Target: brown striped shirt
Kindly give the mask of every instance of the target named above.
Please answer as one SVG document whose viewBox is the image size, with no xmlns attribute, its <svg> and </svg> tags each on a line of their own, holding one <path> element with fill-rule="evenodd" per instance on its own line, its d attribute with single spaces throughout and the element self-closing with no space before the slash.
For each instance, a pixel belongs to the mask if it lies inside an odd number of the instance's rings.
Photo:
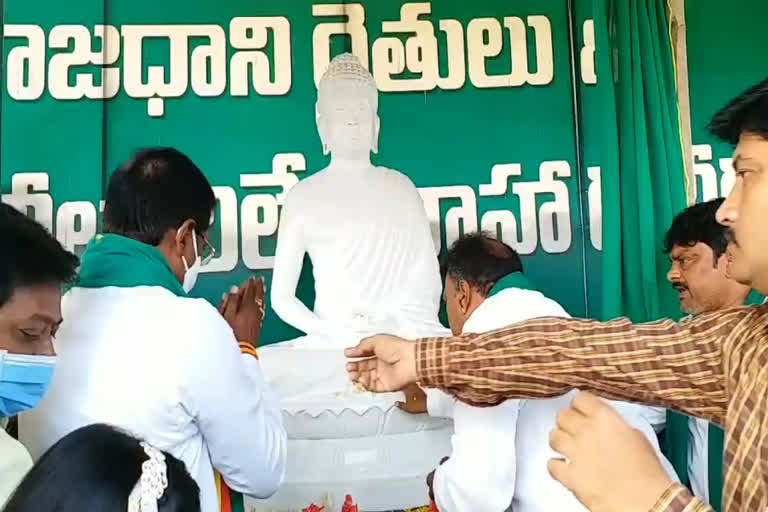
<svg viewBox="0 0 768 512">
<path fill-rule="evenodd" d="M 699 315 L 679 323 L 667 320 L 635 325 L 625 319 L 603 322 L 589 320 L 549 318 L 532 320 L 487 333 L 450 338 L 421 339 L 416 346 L 417 370 L 421 386 L 442 388 L 473 405 L 493 405 L 509 398 L 545 398 L 560 395 L 573 388 L 592 391 L 608 398 L 663 406 L 712 421 L 725 427 L 726 434 L 723 508 L 725 512 L 766 510 L 768 503 L 768 306 L 752 306 Z M 698 512 L 712 510 L 676 484 L 663 495 L 651 512 Z"/>
</svg>

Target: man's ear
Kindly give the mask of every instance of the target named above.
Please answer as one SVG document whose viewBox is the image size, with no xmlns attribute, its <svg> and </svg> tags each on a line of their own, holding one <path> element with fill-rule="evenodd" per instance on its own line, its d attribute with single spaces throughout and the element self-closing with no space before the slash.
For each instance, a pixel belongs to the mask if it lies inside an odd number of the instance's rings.
<svg viewBox="0 0 768 512">
<path fill-rule="evenodd" d="M 471 297 L 471 287 L 468 282 L 464 280 L 460 280 L 458 284 L 457 297 L 458 306 L 463 314 L 466 314 L 470 307 Z"/>
<path fill-rule="evenodd" d="M 325 117 L 321 114 L 319 108 L 316 103 L 315 110 L 315 115 L 317 131 L 321 141 L 323 155 L 328 155 L 330 151 L 327 129 L 327 125 Z"/>
<path fill-rule="evenodd" d="M 174 249 L 177 254 L 182 255 L 186 254 L 186 250 L 190 243 L 194 243 L 191 233 L 197 224 L 193 219 L 188 219 L 177 229 L 174 240 Z"/>
<path fill-rule="evenodd" d="M 716 268 L 724 271 L 726 278 L 731 279 L 730 265 L 729 264 L 727 253 L 723 253 L 717 260 L 715 263 Z"/>
</svg>

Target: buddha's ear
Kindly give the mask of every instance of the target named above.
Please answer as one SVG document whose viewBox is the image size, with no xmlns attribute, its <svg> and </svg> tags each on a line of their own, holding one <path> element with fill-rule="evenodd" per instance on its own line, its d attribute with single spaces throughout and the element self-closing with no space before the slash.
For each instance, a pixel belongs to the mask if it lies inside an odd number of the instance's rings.
<svg viewBox="0 0 768 512">
<path fill-rule="evenodd" d="M 326 118 L 320 114 L 318 106 L 316 104 L 316 124 L 319 136 L 321 141 L 322 147 L 323 155 L 328 155 L 330 151 L 328 136 L 328 130 L 326 120 Z"/>
<path fill-rule="evenodd" d="M 374 154 L 378 154 L 378 141 L 380 129 L 380 119 L 377 113 L 374 116 L 374 124 L 371 145 L 371 150 Z"/>
</svg>

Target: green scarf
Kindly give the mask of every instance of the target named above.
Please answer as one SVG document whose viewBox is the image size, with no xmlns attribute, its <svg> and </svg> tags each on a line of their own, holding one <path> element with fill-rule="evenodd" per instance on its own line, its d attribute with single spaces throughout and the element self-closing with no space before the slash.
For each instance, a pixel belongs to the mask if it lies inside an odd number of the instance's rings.
<svg viewBox="0 0 768 512">
<path fill-rule="evenodd" d="M 99 234 L 91 240 L 81 258 L 81 265 L 78 277 L 73 286 L 85 288 L 98 288 L 111 286 L 128 288 L 142 286 L 160 286 L 178 296 L 184 297 L 187 295 L 178 281 L 166 259 L 157 248 L 126 237 L 114 234 Z"/>
<path fill-rule="evenodd" d="M 506 289 L 515 288 L 527 290 L 538 291 L 522 272 L 514 272 L 504 276 L 498 280 L 488 293 L 487 298 L 492 296 Z"/>
</svg>

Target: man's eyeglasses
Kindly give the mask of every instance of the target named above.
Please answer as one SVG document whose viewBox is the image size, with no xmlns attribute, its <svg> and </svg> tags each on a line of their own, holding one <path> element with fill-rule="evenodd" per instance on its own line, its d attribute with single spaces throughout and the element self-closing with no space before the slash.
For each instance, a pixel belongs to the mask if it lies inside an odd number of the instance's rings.
<svg viewBox="0 0 768 512">
<path fill-rule="evenodd" d="M 203 246 L 201 252 L 201 264 L 204 266 L 208 264 L 215 257 L 216 253 L 215 249 L 209 241 L 207 237 L 201 235 L 203 242 Z"/>
</svg>

